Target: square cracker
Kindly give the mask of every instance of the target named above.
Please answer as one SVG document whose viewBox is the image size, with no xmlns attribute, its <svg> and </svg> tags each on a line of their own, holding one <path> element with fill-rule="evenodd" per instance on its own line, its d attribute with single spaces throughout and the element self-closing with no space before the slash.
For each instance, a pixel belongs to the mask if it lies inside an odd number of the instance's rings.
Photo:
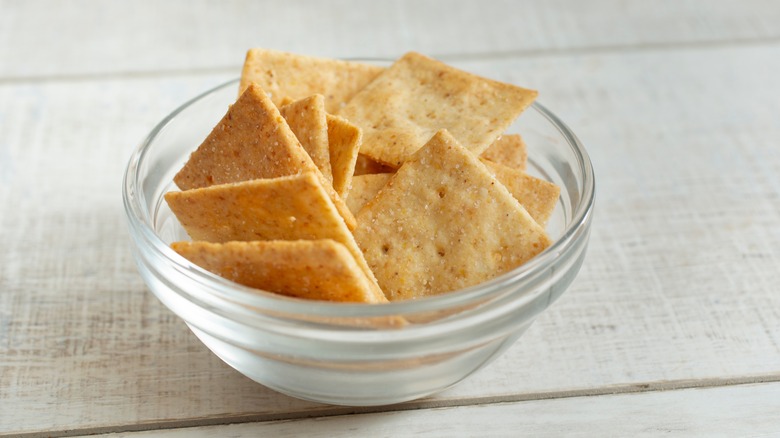
<svg viewBox="0 0 780 438">
<path fill-rule="evenodd" d="M 251 84 L 237 101 L 228 110 L 226 114 L 205 140 L 191 155 L 187 162 L 174 178 L 174 181 L 181 190 L 206 187 L 216 184 L 230 183 L 261 178 L 273 178 L 313 171 L 322 181 L 330 197 L 349 228 L 354 228 L 354 217 L 316 166 L 276 107 L 268 98 L 261 88 Z"/>
<path fill-rule="evenodd" d="M 352 98 L 338 114 L 363 129 L 363 144 L 360 152 L 381 163 L 396 167 L 400 166 L 409 156 L 421 147 L 440 129 L 446 129 L 461 143 L 477 156 L 485 150 L 537 96 L 538 92 L 483 78 L 457 69 L 417 53 L 411 52 L 406 54 L 379 75 Z"/>
<path fill-rule="evenodd" d="M 224 243 L 194 242 L 174 242 L 171 246 L 175 251 L 193 263 L 211 272 L 243 285 L 284 295 L 306 299 L 343 302 L 381 303 L 388 301 L 383 294 L 377 294 L 363 271 L 357 264 L 354 258 L 344 245 L 329 239 L 319 240 L 230 242 Z"/>
<path fill-rule="evenodd" d="M 490 172 L 500 181 L 528 212 L 537 223 L 544 227 L 552 214 L 560 195 L 560 187 L 550 182 L 529 175 L 523 171 L 486 160 L 482 158 L 481 160 L 487 167 Z"/>
<path fill-rule="evenodd" d="M 322 185 L 320 177 L 310 172 L 298 175 L 269 179 L 260 179 L 177 192 L 166 192 L 165 199 L 174 214 L 192 239 L 220 243 L 230 241 L 279 240 L 308 240 L 331 239 L 345 245 L 370 280 L 375 279 L 354 239 Z"/>
<path fill-rule="evenodd" d="M 354 176 L 352 180 L 352 188 L 350 191 L 350 195 L 346 200 L 347 206 L 356 217 L 362 208 L 372 200 L 387 183 L 393 175 L 392 173 L 378 173 L 376 174 L 366 174 Z"/>
<path fill-rule="evenodd" d="M 240 83 L 240 92 L 246 89 L 250 83 L 256 83 L 269 93 L 271 100 L 278 106 L 286 96 L 292 99 L 301 99 L 314 94 L 322 94 L 325 98 L 325 108 L 330 113 L 334 113 L 356 93 L 375 78 L 383 69 L 382 67 L 361 63 L 305 56 L 290 53 L 259 48 L 253 48 L 247 52 Z"/>
<path fill-rule="evenodd" d="M 343 199 L 347 199 L 350 189 L 360 146 L 362 139 L 362 132 L 359 128 L 340 117 L 327 114 L 327 130 L 329 145 L 330 159 L 333 175 L 333 188 Z"/>
<path fill-rule="evenodd" d="M 508 191 L 496 180 L 479 160 L 445 131 L 440 131 L 404 164 L 374 199 L 360 211 L 354 235 L 386 296 L 392 301 L 433 295 L 478 284 L 519 266 L 549 246 L 550 240 L 546 233 Z"/>
<path fill-rule="evenodd" d="M 520 170 L 525 170 L 527 165 L 527 151 L 525 142 L 519 134 L 504 134 L 494 141 L 480 156 L 480 157 L 508 167 Z"/>
<path fill-rule="evenodd" d="M 314 163 L 321 172 L 327 182 L 332 183 L 333 179 L 329 148 L 329 139 L 327 115 L 324 106 L 324 99 L 322 95 L 316 94 L 280 107 L 280 112 L 295 135 Z"/>
</svg>

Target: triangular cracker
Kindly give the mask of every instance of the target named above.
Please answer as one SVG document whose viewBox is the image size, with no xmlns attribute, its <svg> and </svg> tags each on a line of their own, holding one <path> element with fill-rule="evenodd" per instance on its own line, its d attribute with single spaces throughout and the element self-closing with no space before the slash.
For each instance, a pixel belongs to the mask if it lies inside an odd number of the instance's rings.
<svg viewBox="0 0 780 438">
<path fill-rule="evenodd" d="M 383 69 L 382 67 L 361 63 L 312 57 L 259 48 L 248 50 L 244 64 L 239 88 L 241 93 L 252 83 L 256 83 L 269 93 L 272 101 L 278 105 L 286 97 L 293 99 L 301 99 L 314 94 L 322 94 L 325 98 L 325 108 L 330 113 L 334 113 L 356 93 L 375 78 Z"/>
<path fill-rule="evenodd" d="M 544 227 L 552 214 L 560 195 L 560 187 L 550 182 L 532 176 L 522 171 L 483 159 L 481 159 L 486 166 L 520 203 L 537 223 Z"/>
<path fill-rule="evenodd" d="M 230 242 L 224 243 L 192 242 L 175 242 L 170 246 L 178 253 L 200 267 L 225 278 L 247 286 L 293 297 L 316 300 L 347 302 L 380 303 L 388 301 L 383 294 L 377 294 L 363 271 L 343 244 L 329 239 L 319 240 Z"/>
<path fill-rule="evenodd" d="M 527 149 L 524 141 L 519 134 L 504 134 L 494 141 L 480 156 L 480 157 L 508 167 L 520 170 L 525 170 L 527 163 Z"/>
<path fill-rule="evenodd" d="M 252 84 L 229 109 L 226 114 L 205 140 L 191 155 L 188 161 L 175 177 L 174 181 L 180 189 L 185 190 L 261 178 L 273 178 L 307 172 L 313 172 L 323 181 L 323 185 L 350 229 L 354 228 L 354 217 L 310 158 L 282 116 L 260 87 Z"/>
<path fill-rule="evenodd" d="M 324 99 L 322 95 L 316 94 L 280 107 L 280 112 L 287 122 L 291 129 L 311 158 L 314 163 L 322 173 L 328 183 L 333 183 L 329 145 L 329 124 L 324 106 Z"/>
<path fill-rule="evenodd" d="M 404 55 L 352 98 L 338 114 L 363 129 L 363 142 L 360 152 L 379 162 L 392 166 L 398 167 L 440 129 L 446 129 L 462 144 L 475 154 L 479 154 L 489 146 L 535 98 L 538 92 L 487 79 L 457 69 L 417 53 L 411 52 Z"/>
<path fill-rule="evenodd" d="M 345 245 L 370 280 L 375 279 L 354 239 L 322 185 L 320 177 L 311 172 L 298 175 L 269 179 L 260 179 L 178 192 L 167 192 L 164 199 L 192 239 L 213 242 L 268 240 L 305 240 L 332 239 Z"/>
<path fill-rule="evenodd" d="M 549 237 L 527 212 L 493 176 L 477 158 L 445 131 L 440 131 L 420 150 L 405 163 L 371 202 L 360 211 L 354 235 L 386 296 L 391 300 L 415 298 L 456 290 L 483 282 L 518 266 L 544 250 L 550 243 Z"/>
<path fill-rule="evenodd" d="M 340 117 L 327 114 L 327 130 L 330 152 L 330 162 L 333 174 L 333 188 L 343 199 L 347 199 L 350 189 L 357 158 L 362 138 L 362 134 L 361 130 L 344 119 Z"/>
<path fill-rule="evenodd" d="M 387 183 L 393 175 L 392 173 L 380 173 L 376 174 L 366 174 L 354 176 L 352 180 L 352 188 L 350 191 L 350 195 L 346 200 L 347 205 L 351 212 L 356 216 L 363 207 L 370 202 Z"/>
</svg>

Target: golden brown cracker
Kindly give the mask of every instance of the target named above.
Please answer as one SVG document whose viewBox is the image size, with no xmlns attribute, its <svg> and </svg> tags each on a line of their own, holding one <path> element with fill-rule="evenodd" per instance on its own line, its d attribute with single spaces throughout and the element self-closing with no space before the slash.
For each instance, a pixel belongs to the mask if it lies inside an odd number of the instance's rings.
<svg viewBox="0 0 780 438">
<path fill-rule="evenodd" d="M 346 200 L 349 194 L 358 154 L 362 138 L 362 134 L 361 130 L 344 119 L 340 117 L 327 114 L 327 129 L 330 157 L 330 163 L 333 173 L 333 188 L 342 198 Z"/>
<path fill-rule="evenodd" d="M 325 98 L 325 107 L 328 113 L 337 113 L 341 106 L 378 75 L 384 68 L 362 63 L 313 57 L 278 51 L 258 48 L 248 50 L 243 68 L 239 87 L 241 92 L 247 88 L 250 83 L 257 83 L 267 92 L 274 103 L 279 104 L 283 98 L 301 99 L 314 94 L 322 94 Z"/>
<path fill-rule="evenodd" d="M 323 185 L 350 229 L 354 228 L 354 218 L 343 201 L 335 192 L 304 149 L 280 113 L 260 87 L 251 84 L 226 114 L 205 140 L 191 155 L 187 162 L 174 178 L 174 181 L 181 190 L 206 187 L 216 184 L 230 183 L 261 178 L 273 178 L 307 172 L 313 172 L 323 181 Z"/>
<path fill-rule="evenodd" d="M 352 188 L 350 192 L 350 196 L 346 199 L 347 206 L 356 217 L 359 211 L 375 197 L 382 188 L 394 174 L 390 173 L 380 173 L 378 174 L 367 174 L 354 176 L 352 180 Z"/>
<path fill-rule="evenodd" d="M 479 156 L 496 163 L 512 168 L 520 170 L 525 170 L 527 165 L 527 149 L 524 141 L 519 134 L 504 134 L 495 141 Z"/>
<path fill-rule="evenodd" d="M 447 129 L 460 143 L 477 155 L 484 151 L 536 97 L 537 92 L 473 75 L 417 53 L 409 52 L 402 57 L 368 84 L 350 100 L 338 114 L 360 127 L 363 131 L 362 153 L 381 163 L 397 167 L 431 138 L 434 133 L 441 129 Z"/>
<path fill-rule="evenodd" d="M 483 282 L 514 268 L 535 256 L 551 244 L 549 237 L 510 193 L 496 180 L 479 160 L 445 131 L 440 131 L 422 148 L 410 157 L 370 203 L 360 211 L 354 235 L 386 296 L 391 300 L 415 298 L 456 290 Z"/>
<path fill-rule="evenodd" d="M 193 263 L 213 273 L 246 286 L 293 297 L 315 300 L 343 302 L 376 303 L 388 302 L 383 294 L 377 294 L 363 271 L 357 264 L 353 256 L 344 245 L 333 240 L 319 240 L 230 242 L 222 243 L 196 242 L 174 242 L 171 246 L 175 251 Z"/>
<path fill-rule="evenodd" d="M 324 99 L 322 95 L 316 94 L 280 107 L 280 112 L 295 135 L 314 163 L 324 176 L 326 181 L 332 184 L 333 178 L 329 148 L 329 124 L 324 106 Z"/>
<path fill-rule="evenodd" d="M 164 199 L 192 239 L 220 243 L 230 241 L 279 240 L 305 240 L 332 239 L 345 245 L 369 279 L 375 280 L 356 243 L 323 186 L 321 178 L 312 172 L 297 175 L 268 179 L 259 179 L 184 191 L 167 193 Z"/>
<path fill-rule="evenodd" d="M 500 181 L 528 212 L 538 224 L 544 227 L 552 214 L 558 201 L 560 193 L 560 187 L 550 182 L 529 175 L 523 171 L 515 169 L 483 159 L 481 159 L 488 169 Z"/>
</svg>

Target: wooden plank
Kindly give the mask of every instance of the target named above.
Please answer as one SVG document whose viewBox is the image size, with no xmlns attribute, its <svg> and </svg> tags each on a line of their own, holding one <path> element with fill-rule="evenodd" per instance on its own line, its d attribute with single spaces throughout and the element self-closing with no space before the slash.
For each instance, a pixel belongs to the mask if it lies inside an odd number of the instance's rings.
<svg viewBox="0 0 780 438">
<path fill-rule="evenodd" d="M 518 399 L 533 394 L 562 394 L 583 389 L 633 387 L 651 382 L 714 379 L 776 379 L 780 371 L 780 271 L 780 209 L 780 151 L 777 147 L 780 84 L 773 72 L 780 71 L 780 46 L 667 50 L 476 61 L 465 64 L 470 69 L 541 89 L 541 100 L 567 120 L 589 148 L 598 175 L 598 205 L 589 256 L 576 284 L 501 359 L 453 389 L 412 406 Z M 271 419 L 362 411 L 327 407 L 287 398 L 254 384 L 217 360 L 145 289 L 131 261 L 118 188 L 129 151 L 162 116 L 188 97 L 225 79 L 226 75 L 205 75 L 0 85 L 0 239 L 4 247 L 0 258 L 0 433 L 53 433 L 127 425 L 166 424 L 175 421 L 225 421 L 234 418 Z"/>
<path fill-rule="evenodd" d="M 410 48 L 434 55 L 483 56 L 487 53 L 544 53 L 551 50 L 609 49 L 677 44 L 719 44 L 780 38 L 780 6 L 772 0 L 743 0 L 737 7 L 732 0 L 709 0 L 648 2 L 640 0 L 599 0 L 583 2 L 577 0 L 533 1 L 494 0 L 478 2 L 459 0 L 455 2 L 404 0 L 373 3 L 369 9 L 359 0 L 343 0 L 327 3 L 314 1 L 240 0 L 190 2 L 183 0 L 160 2 L 150 0 L 115 2 L 33 0 L 29 1 L 0 0 L 0 78 L 13 79 L 92 75 L 108 73 L 133 73 L 238 67 L 247 49 L 258 45 L 316 55 L 343 57 L 394 57 Z"/>
<path fill-rule="evenodd" d="M 669 434 L 679 437 L 697 436 L 720 437 L 761 437 L 780 436 L 780 383 L 773 383 L 642 393 L 568 398 L 445 408 L 340 416 L 301 420 L 238 424 L 98 435 L 107 438 L 142 438 L 151 436 L 168 438 L 185 437 L 200 438 L 229 436 L 235 438 L 263 436 L 284 437 L 305 436 L 311 438 L 352 435 L 358 433 L 362 436 L 409 436 L 420 437 L 467 436 L 514 437 L 520 436 L 551 437 L 629 436 L 634 437 L 655 437 Z"/>
</svg>

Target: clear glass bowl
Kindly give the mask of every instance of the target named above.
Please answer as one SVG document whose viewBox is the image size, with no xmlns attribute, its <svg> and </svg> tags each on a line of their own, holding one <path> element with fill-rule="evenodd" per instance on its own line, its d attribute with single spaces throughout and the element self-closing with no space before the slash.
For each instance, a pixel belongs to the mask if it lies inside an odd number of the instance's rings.
<svg viewBox="0 0 780 438">
<path fill-rule="evenodd" d="M 165 192 L 176 189 L 171 179 L 237 97 L 237 81 L 231 81 L 195 97 L 160 122 L 130 157 L 124 181 L 123 196 L 137 266 L 150 290 L 170 309 L 185 321 L 196 336 L 222 360 L 248 377 L 272 389 L 298 398 L 339 405 L 382 405 L 415 399 L 446 389 L 480 369 L 514 343 L 540 314 L 566 290 L 579 270 L 586 252 L 594 198 L 594 176 L 589 158 L 575 135 L 551 112 L 538 103 L 523 113 L 509 131 L 522 133 L 529 147 L 529 171 L 561 186 L 561 197 L 547 228 L 555 244 L 521 267 L 480 285 L 431 298 L 378 305 L 327 303 L 293 299 L 240 286 L 195 266 L 169 248 L 169 242 L 189 239 L 163 200 Z M 399 315 L 409 323 L 400 328 L 385 324 Z"/>
</svg>

